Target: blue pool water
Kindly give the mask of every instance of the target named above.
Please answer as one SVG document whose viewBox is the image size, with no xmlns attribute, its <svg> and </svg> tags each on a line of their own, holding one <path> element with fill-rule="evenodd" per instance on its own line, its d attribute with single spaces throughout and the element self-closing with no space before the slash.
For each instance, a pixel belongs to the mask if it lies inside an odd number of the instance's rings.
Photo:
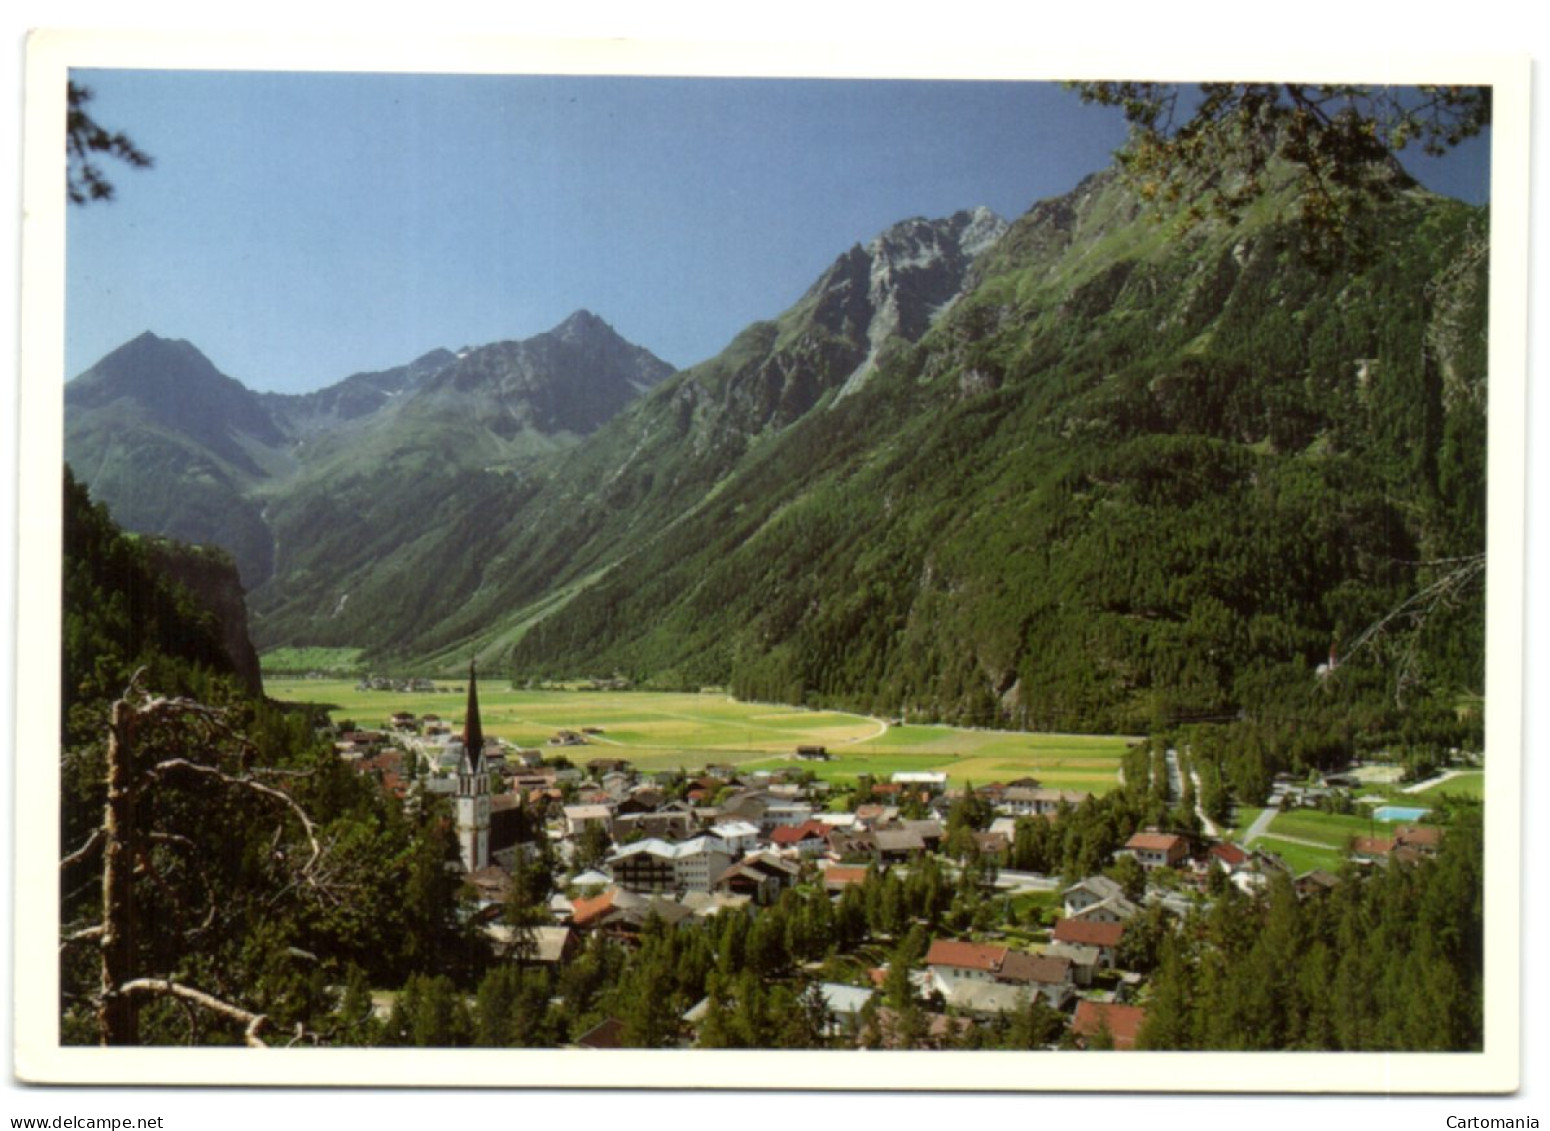
<svg viewBox="0 0 1550 1131">
<path fill-rule="evenodd" d="M 1417 821 L 1430 810 L 1423 808 L 1417 808 L 1390 806 L 1384 806 L 1375 810 L 1373 815 L 1377 820 L 1386 821 Z"/>
</svg>

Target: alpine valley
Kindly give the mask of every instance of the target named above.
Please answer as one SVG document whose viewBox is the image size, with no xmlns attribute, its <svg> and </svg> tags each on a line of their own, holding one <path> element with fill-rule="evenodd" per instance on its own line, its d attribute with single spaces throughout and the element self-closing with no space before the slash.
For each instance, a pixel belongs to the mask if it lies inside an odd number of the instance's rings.
<svg viewBox="0 0 1550 1131">
<path fill-rule="evenodd" d="M 529 340 L 430 353 L 389 372 L 359 374 L 305 396 L 254 393 L 216 370 L 192 344 L 143 334 L 66 385 L 67 456 L 76 476 L 126 529 L 226 547 L 241 568 L 257 646 L 359 646 L 374 669 L 455 674 L 476 654 L 484 669 L 519 679 L 617 674 L 647 688 L 728 687 L 735 695 L 981 725 L 1134 733 L 1187 721 L 1305 712 L 1316 696 L 1343 725 L 1393 733 L 1425 709 L 1452 716 L 1483 693 L 1483 593 L 1471 566 L 1485 550 L 1487 213 L 1404 182 L 1361 218 L 1364 254 L 1333 265 L 1304 257 L 1290 189 L 1273 190 L 1238 216 L 1186 220 L 1184 207 L 1149 203 L 1113 169 L 1007 223 L 983 209 L 904 222 L 842 254 L 790 310 L 744 329 L 718 356 L 678 373 L 586 311 Z"/>
</svg>

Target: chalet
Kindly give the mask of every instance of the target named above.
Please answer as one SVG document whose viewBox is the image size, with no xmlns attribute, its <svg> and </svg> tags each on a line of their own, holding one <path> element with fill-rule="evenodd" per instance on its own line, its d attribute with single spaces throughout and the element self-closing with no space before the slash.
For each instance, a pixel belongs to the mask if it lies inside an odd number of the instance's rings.
<svg viewBox="0 0 1550 1131">
<path fill-rule="evenodd" d="M 1421 826 L 1417 827 L 1401 827 L 1395 834 L 1396 848 L 1411 848 L 1426 856 L 1435 856 L 1441 845 L 1443 834 L 1441 828 L 1434 826 Z"/>
<path fill-rule="evenodd" d="M 813 818 L 814 812 L 812 805 L 798 801 L 784 801 L 771 799 L 757 820 L 761 831 L 767 836 L 772 835 L 775 829 L 784 826 L 802 826 Z"/>
<path fill-rule="evenodd" d="M 581 836 L 591 827 L 599 827 L 611 836 L 613 812 L 609 805 L 592 803 L 564 806 L 563 811 L 566 835 L 573 838 Z"/>
<path fill-rule="evenodd" d="M 585 765 L 587 772 L 592 776 L 599 779 L 604 775 L 611 773 L 629 774 L 631 767 L 631 763 L 624 759 L 610 758 L 596 758 L 588 761 Z M 560 734 L 569 734 L 574 732 L 562 732 Z"/>
<path fill-rule="evenodd" d="M 772 830 L 769 839 L 775 848 L 793 852 L 801 857 L 809 858 L 824 854 L 829 846 L 830 828 L 820 821 L 810 820 L 798 826 L 783 825 Z"/>
<path fill-rule="evenodd" d="M 1334 890 L 1341 881 L 1337 875 L 1321 869 L 1314 869 L 1298 877 L 1294 882 L 1294 891 L 1301 898 L 1325 894 Z"/>
<path fill-rule="evenodd" d="M 619 886 L 631 892 L 658 893 L 673 893 L 677 888 L 676 873 L 672 856 L 665 842 L 649 838 L 617 849 L 609 858 L 608 866 Z"/>
<path fill-rule="evenodd" d="M 894 785 L 917 792 L 923 791 L 932 794 L 940 794 L 946 790 L 948 779 L 947 773 L 940 771 L 900 771 L 892 774 L 890 781 Z"/>
<path fill-rule="evenodd" d="M 1124 924 L 1087 918 L 1063 918 L 1056 923 L 1053 933 L 1053 942 L 1046 953 L 1069 958 L 1073 962 L 1076 981 L 1080 984 L 1089 984 L 1092 973 L 1100 969 L 1114 969 L 1117 964 L 1117 950 L 1125 929 Z"/>
<path fill-rule="evenodd" d="M 872 831 L 870 835 L 875 861 L 881 865 L 905 863 L 926 853 L 926 843 L 916 831 L 903 828 L 880 828 Z"/>
<path fill-rule="evenodd" d="M 1066 913 L 1067 919 L 1084 919 L 1091 923 L 1123 923 L 1141 914 L 1141 908 L 1124 896 L 1111 896 L 1093 903 L 1084 903 L 1075 911 L 1071 911 L 1069 904 Z"/>
<path fill-rule="evenodd" d="M 853 1039 L 860 1034 L 863 1012 L 867 1004 L 875 995 L 876 990 L 832 982 L 818 984 L 828 1018 L 827 1025 L 827 1036 L 847 1036 Z"/>
<path fill-rule="evenodd" d="M 653 787 L 626 788 L 616 808 L 616 813 L 622 815 L 637 814 L 655 812 L 665 802 L 665 796 L 662 791 Z M 605 790 L 610 785 L 605 780 Z"/>
<path fill-rule="evenodd" d="M 866 867 L 839 865 L 832 865 L 822 872 L 825 891 L 832 896 L 839 896 L 846 887 L 866 882 L 868 871 Z"/>
<path fill-rule="evenodd" d="M 1134 1050 L 1137 1038 L 1145 1019 L 1146 1011 L 1140 1007 L 1129 1005 L 1082 1000 L 1078 1002 L 1070 1029 L 1080 1047 L 1087 1048 L 1106 1031 L 1115 1051 Z"/>
<path fill-rule="evenodd" d="M 575 1039 L 573 1047 L 579 1049 L 615 1050 L 625 1048 L 624 1042 L 626 1027 L 623 1021 L 614 1017 L 609 1017 Z"/>
<path fill-rule="evenodd" d="M 699 824 L 690 811 L 665 810 L 650 812 L 638 812 L 615 816 L 611 827 L 615 840 L 624 841 L 637 833 L 648 838 L 675 840 L 686 839 L 693 835 Z"/>
<path fill-rule="evenodd" d="M 1209 864 L 1230 875 L 1248 868 L 1250 864 L 1250 853 L 1232 842 L 1222 842 L 1211 846 L 1206 853 Z"/>
<path fill-rule="evenodd" d="M 1062 790 L 1016 785 L 1010 785 L 1004 789 L 995 807 L 998 813 L 1016 817 L 1055 817 L 1063 807 L 1076 808 L 1091 796 L 1087 791 Z"/>
<path fill-rule="evenodd" d="M 555 925 L 542 925 L 528 928 L 524 933 L 526 937 L 520 940 L 513 928 L 504 924 L 491 924 L 484 929 L 497 957 L 518 958 L 525 963 L 550 966 L 562 965 L 575 957 L 580 948 L 579 933 L 571 926 Z"/>
<path fill-rule="evenodd" d="M 731 852 L 741 855 L 754 850 L 759 843 L 760 835 L 758 827 L 746 821 L 738 820 L 723 820 L 712 825 L 709 831 L 714 836 L 723 841 Z"/>
<path fill-rule="evenodd" d="M 1166 867 L 1176 867 L 1185 861 L 1189 854 L 1188 841 L 1182 836 L 1149 831 L 1135 834 L 1125 843 L 1124 850 L 1129 853 L 1148 871 Z"/>
<path fill-rule="evenodd" d="M 1395 838 L 1355 837 L 1351 845 L 1351 854 L 1359 860 L 1376 861 L 1386 861 L 1397 845 Z"/>
<path fill-rule="evenodd" d="M 757 853 L 749 855 L 726 869 L 716 880 L 713 886 L 715 891 L 745 896 L 753 903 L 763 906 L 776 902 L 782 892 L 795 885 L 800 875 L 800 866 L 792 861 L 785 860 L 768 853 Z"/>
<path fill-rule="evenodd" d="M 1001 977 L 1004 982 L 1042 996 L 1054 1008 L 1063 1009 L 1074 994 L 1074 981 L 1071 961 L 1063 957 L 1051 955 L 1033 955 L 1018 951 L 1010 951 L 1001 969 Z"/>
<path fill-rule="evenodd" d="M 1001 832 L 974 832 L 972 838 L 976 852 L 982 857 L 995 860 L 1004 859 L 1011 846 L 1011 842 L 1007 835 Z"/>
<path fill-rule="evenodd" d="M 607 889 L 596 897 L 575 899 L 572 905 L 572 923 L 577 929 L 597 932 L 624 942 L 637 942 L 641 931 L 652 917 L 675 927 L 692 918 L 692 911 L 671 899 L 634 893 L 616 887 Z"/>
<path fill-rule="evenodd" d="M 857 821 L 871 827 L 897 819 L 897 808 L 879 803 L 867 803 L 856 807 L 855 816 Z"/>
<path fill-rule="evenodd" d="M 914 834 L 920 838 L 927 852 L 939 851 L 946 835 L 944 826 L 937 819 L 902 819 L 897 821 L 895 827 Z"/>
<path fill-rule="evenodd" d="M 1110 899 L 1124 896 L 1124 889 L 1118 882 L 1101 875 L 1094 875 L 1078 882 L 1065 889 L 1062 894 L 1063 907 L 1065 916 L 1074 917 L 1087 908 Z"/>
<path fill-rule="evenodd" d="M 710 891 L 713 880 L 721 875 L 735 858 L 724 843 L 715 837 L 702 835 L 678 844 L 651 838 L 626 845 L 616 850 L 609 858 L 609 864 L 617 882 L 628 890 L 641 892 Z"/>
<path fill-rule="evenodd" d="M 924 961 L 931 989 L 942 996 L 947 1004 L 973 1013 L 997 1013 L 1022 1008 L 1037 994 L 1059 1009 L 1073 994 L 1072 964 L 1065 958 L 1032 955 L 995 945 L 939 939 L 933 941 Z"/>
</svg>

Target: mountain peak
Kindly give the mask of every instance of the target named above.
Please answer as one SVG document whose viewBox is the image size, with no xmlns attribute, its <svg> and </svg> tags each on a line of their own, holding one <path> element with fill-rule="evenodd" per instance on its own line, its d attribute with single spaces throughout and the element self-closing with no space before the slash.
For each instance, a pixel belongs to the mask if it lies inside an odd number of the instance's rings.
<svg viewBox="0 0 1550 1131">
<path fill-rule="evenodd" d="M 549 332 L 562 337 L 569 337 L 584 334 L 606 333 L 612 335 L 616 333 L 606 321 L 591 311 L 583 308 L 575 311 Z"/>
</svg>

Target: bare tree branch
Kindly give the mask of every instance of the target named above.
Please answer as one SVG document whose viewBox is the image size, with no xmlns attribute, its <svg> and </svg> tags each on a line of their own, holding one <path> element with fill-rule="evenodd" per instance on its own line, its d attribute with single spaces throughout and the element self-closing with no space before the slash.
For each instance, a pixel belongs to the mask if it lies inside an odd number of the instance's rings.
<svg viewBox="0 0 1550 1131">
<path fill-rule="evenodd" d="M 270 1023 L 267 1015 L 253 1012 L 172 980 L 157 978 L 139 978 L 121 985 L 113 992 L 125 998 L 144 997 L 170 997 L 191 1003 L 225 1018 L 244 1024 L 245 1043 L 252 1047 L 260 1048 L 267 1047 L 259 1035 Z"/>
<path fill-rule="evenodd" d="M 103 828 L 99 827 L 94 829 L 91 835 L 82 846 L 60 860 L 59 867 L 61 871 L 68 869 L 86 861 L 91 856 L 102 849 L 106 842 L 106 834 Z"/>
</svg>

